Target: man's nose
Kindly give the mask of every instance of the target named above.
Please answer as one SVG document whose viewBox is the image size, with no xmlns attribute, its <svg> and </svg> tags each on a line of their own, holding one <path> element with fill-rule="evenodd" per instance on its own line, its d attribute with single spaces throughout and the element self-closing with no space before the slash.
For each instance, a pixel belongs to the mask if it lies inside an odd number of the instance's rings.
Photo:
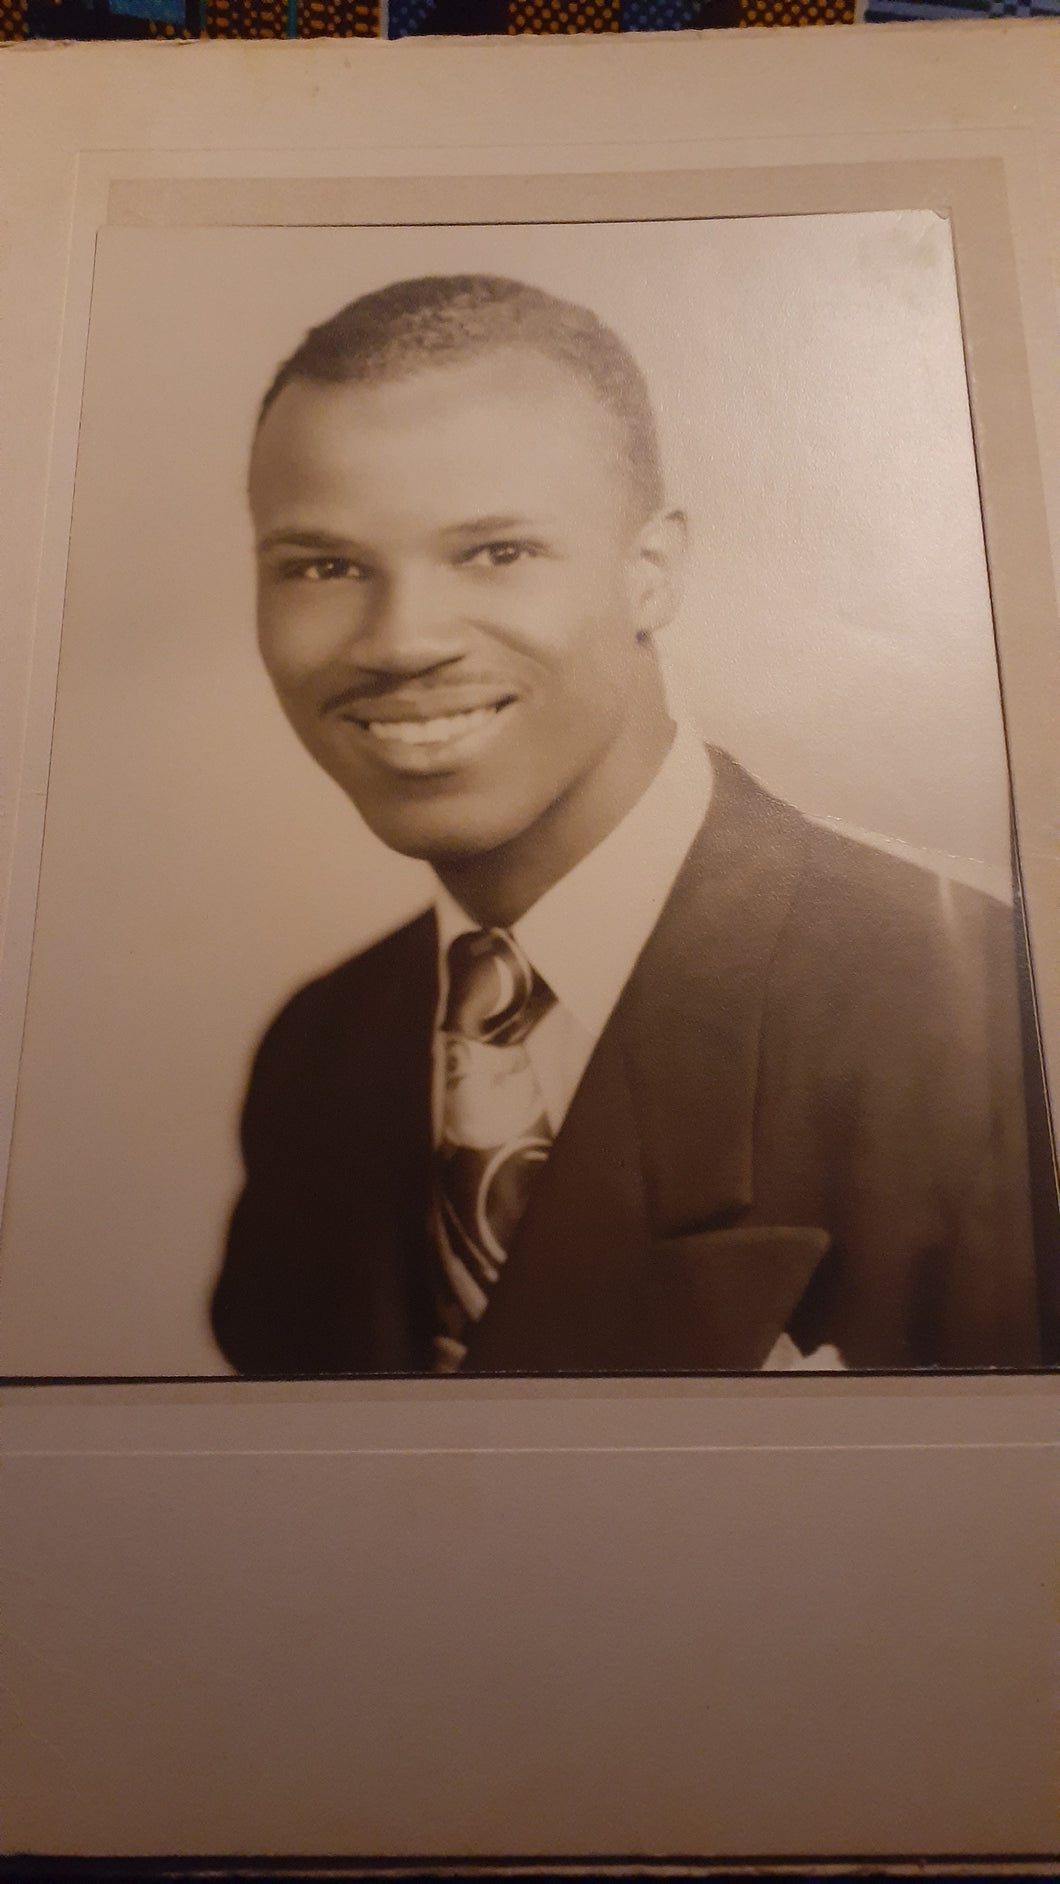
<svg viewBox="0 0 1060 1884">
<path fill-rule="evenodd" d="M 349 650 L 358 667 L 374 672 L 404 675 L 422 672 L 458 657 L 462 649 L 458 622 L 453 622 L 440 576 L 427 572 L 406 572 L 377 576 Z"/>
</svg>

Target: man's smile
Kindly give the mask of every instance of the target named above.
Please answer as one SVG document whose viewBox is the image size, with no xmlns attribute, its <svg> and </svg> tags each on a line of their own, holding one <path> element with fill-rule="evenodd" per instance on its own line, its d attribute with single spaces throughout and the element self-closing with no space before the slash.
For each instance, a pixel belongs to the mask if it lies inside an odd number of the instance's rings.
<svg viewBox="0 0 1060 1884">
<path fill-rule="evenodd" d="M 356 729 L 357 740 L 393 771 L 416 775 L 448 771 L 476 757 L 492 737 L 508 709 L 515 703 L 513 694 L 478 704 L 474 703 L 439 713 L 433 701 L 413 702 L 390 699 L 346 705 L 339 710 L 336 717 Z"/>
<path fill-rule="evenodd" d="M 484 725 L 500 710 L 499 706 L 467 709 L 449 716 L 438 716 L 424 719 L 368 720 L 357 719 L 356 723 L 376 738 L 388 742 L 423 745 L 448 739 L 459 733 L 469 731 Z"/>
</svg>

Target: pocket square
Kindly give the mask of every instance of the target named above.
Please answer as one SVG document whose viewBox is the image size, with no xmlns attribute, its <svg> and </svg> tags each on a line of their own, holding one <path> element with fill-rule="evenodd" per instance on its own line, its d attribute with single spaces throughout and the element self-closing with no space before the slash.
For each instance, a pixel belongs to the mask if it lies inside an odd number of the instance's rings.
<svg viewBox="0 0 1060 1884">
<path fill-rule="evenodd" d="M 832 1344 L 822 1344 L 809 1353 L 803 1353 L 788 1333 L 784 1332 L 778 1338 L 763 1364 L 760 1372 L 783 1372 L 806 1371 L 810 1372 L 847 1371 L 847 1367 L 837 1347 Z"/>
</svg>

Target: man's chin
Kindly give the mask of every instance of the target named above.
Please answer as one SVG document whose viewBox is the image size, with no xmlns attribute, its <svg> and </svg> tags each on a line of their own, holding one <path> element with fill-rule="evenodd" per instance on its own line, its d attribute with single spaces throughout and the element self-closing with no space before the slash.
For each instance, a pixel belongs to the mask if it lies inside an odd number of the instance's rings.
<svg viewBox="0 0 1060 1884">
<path fill-rule="evenodd" d="M 376 814 L 361 803 L 358 808 L 374 835 L 395 853 L 426 863 L 437 871 L 469 865 L 494 853 L 499 853 L 516 840 L 525 826 L 518 820 L 504 821 L 484 806 L 476 816 L 451 816 L 440 806 L 420 806 L 402 816 Z"/>
</svg>

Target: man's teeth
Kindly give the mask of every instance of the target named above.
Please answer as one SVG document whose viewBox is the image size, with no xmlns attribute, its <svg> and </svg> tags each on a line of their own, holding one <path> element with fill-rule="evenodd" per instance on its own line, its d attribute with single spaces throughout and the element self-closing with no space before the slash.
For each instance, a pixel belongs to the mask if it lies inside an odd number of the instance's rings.
<svg viewBox="0 0 1060 1884">
<path fill-rule="evenodd" d="M 393 721 L 369 721 L 361 723 L 372 736 L 384 742 L 417 745 L 439 743 L 484 725 L 495 716 L 498 708 L 491 705 L 446 716 L 423 720 Z"/>
</svg>

